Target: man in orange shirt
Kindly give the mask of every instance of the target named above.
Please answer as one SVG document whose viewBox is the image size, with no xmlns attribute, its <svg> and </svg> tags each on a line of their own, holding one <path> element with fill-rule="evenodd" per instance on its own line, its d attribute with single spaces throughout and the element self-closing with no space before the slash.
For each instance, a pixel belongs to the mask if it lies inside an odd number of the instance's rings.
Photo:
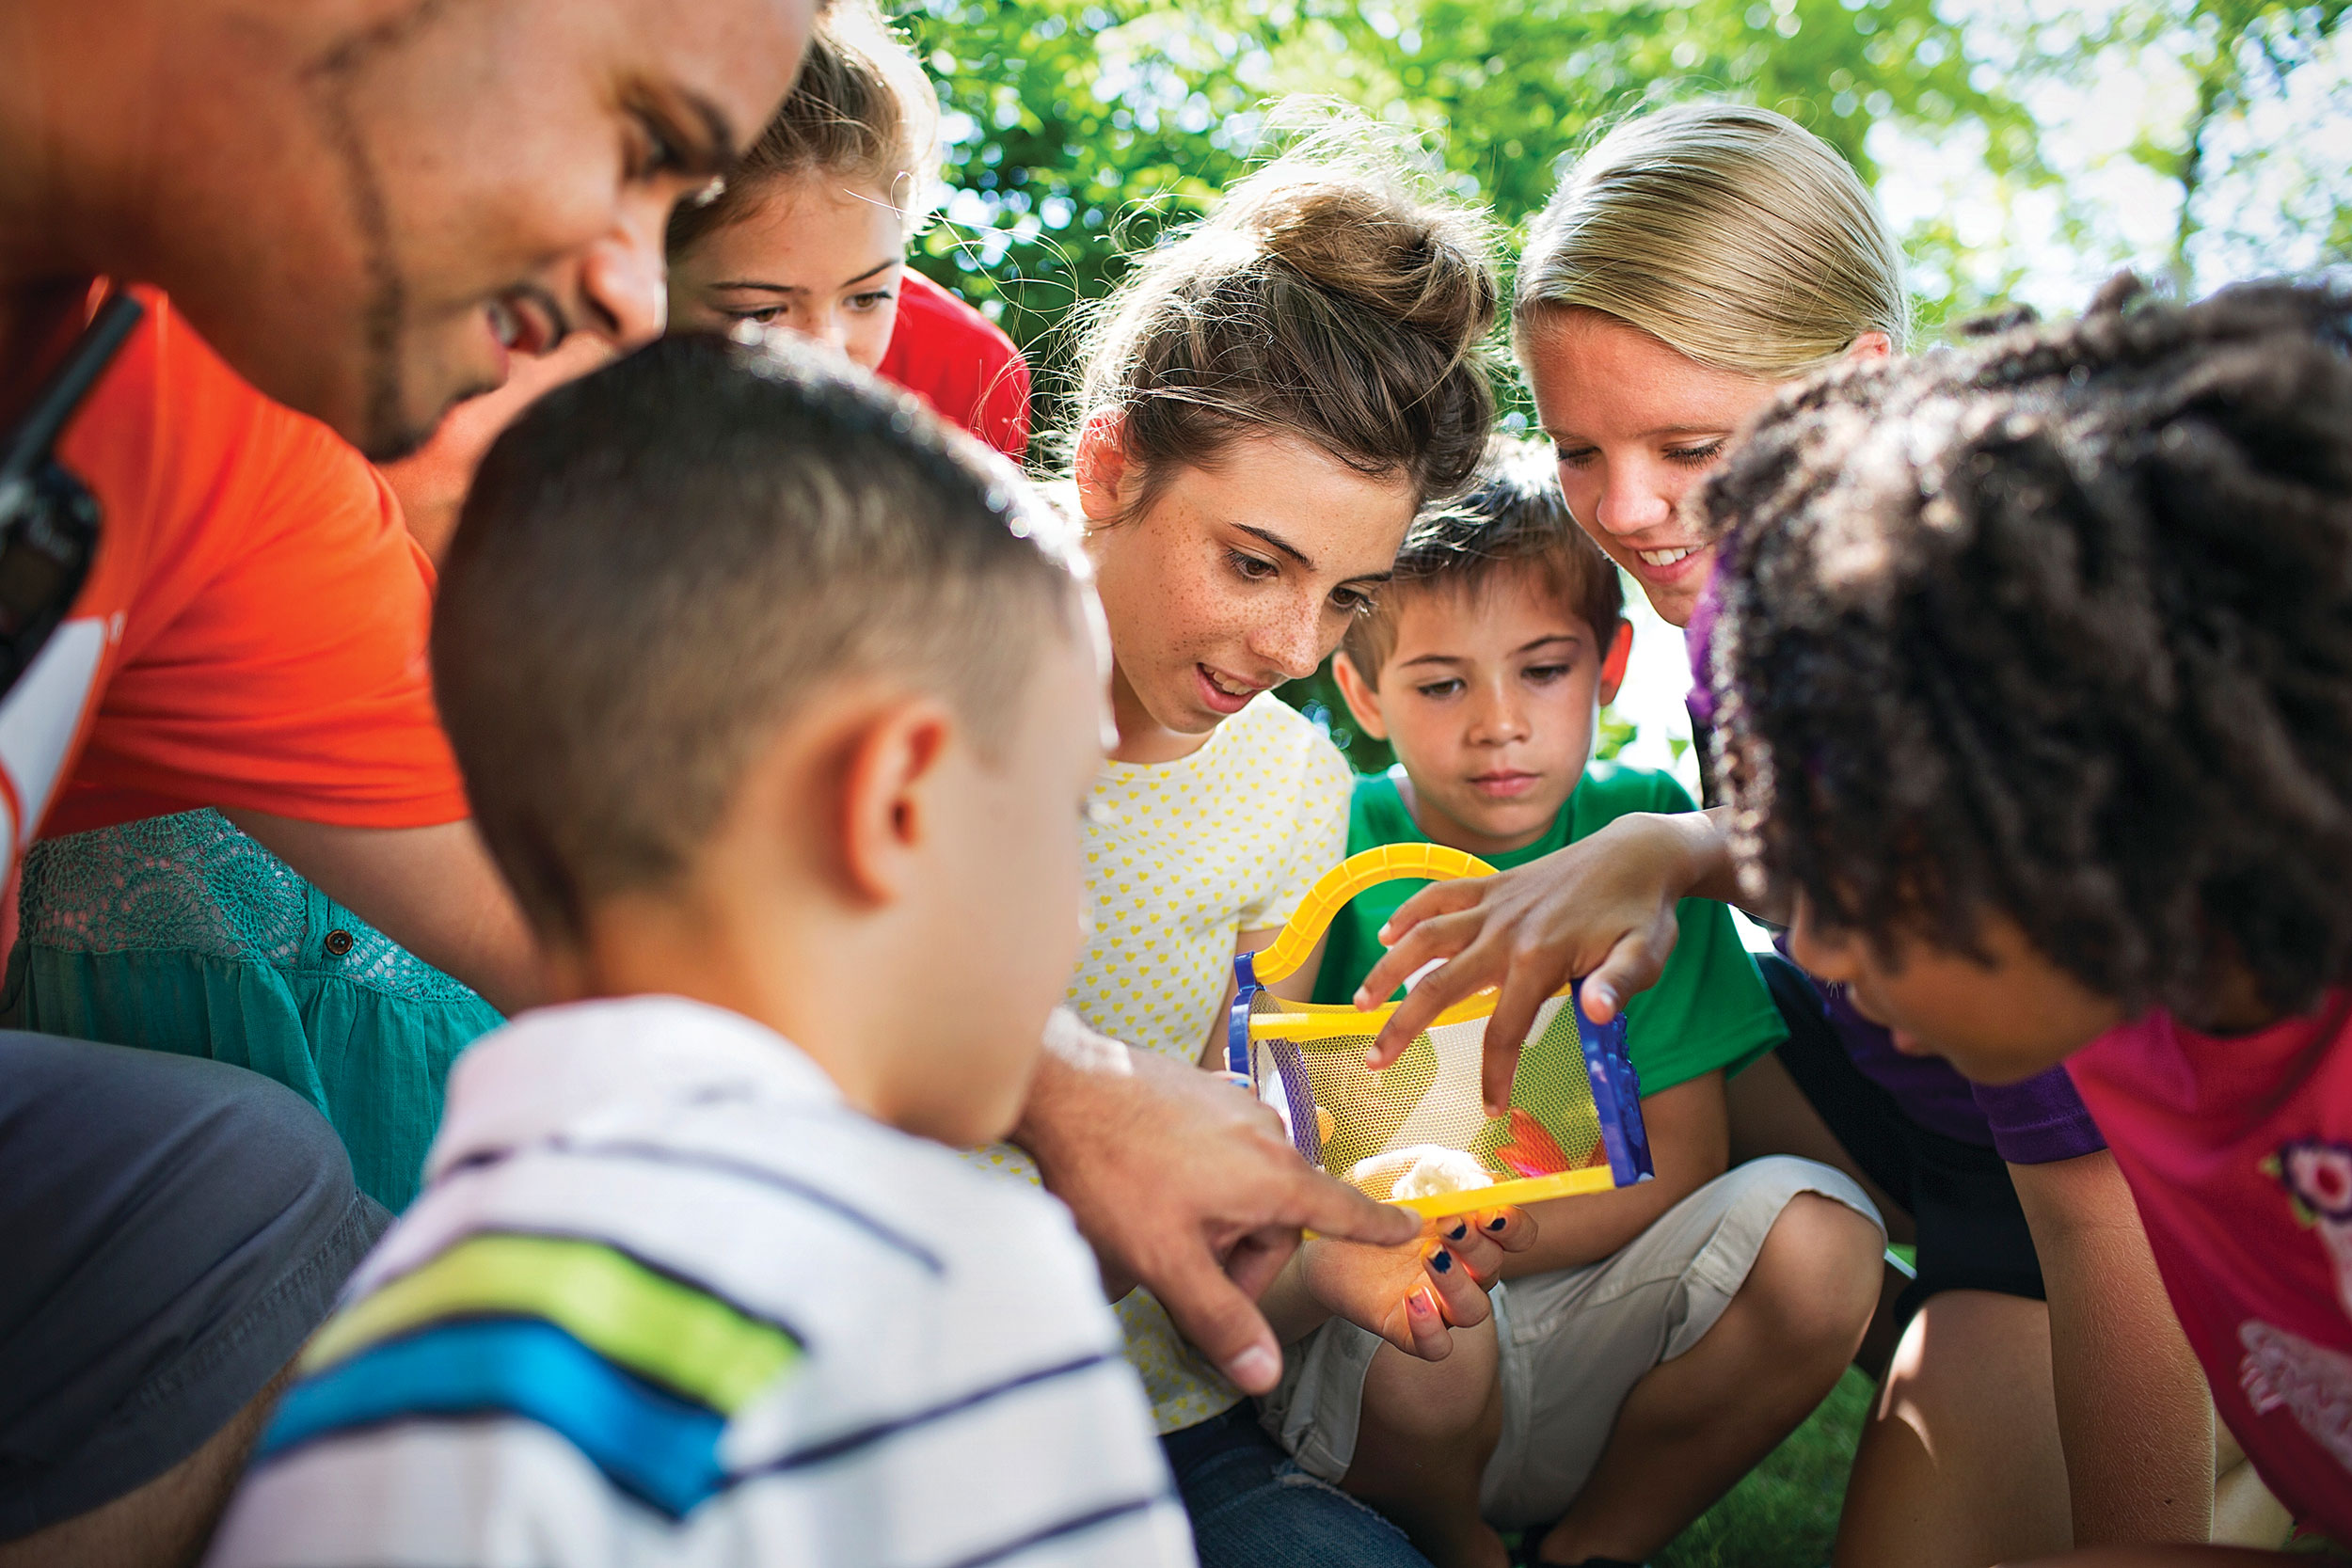
<svg viewBox="0 0 2352 1568">
<path fill-rule="evenodd" d="M 55 444 L 58 468 L 0 474 L 0 551 L 58 532 L 60 486 L 87 485 L 101 519 L 79 590 L 33 619 L 57 622 L 36 647 L 0 625 L 29 660 L 0 698 L 0 882 L 33 835 L 214 803 L 344 900 L 508 1006 L 529 999 L 532 952 L 477 843 L 436 720 L 422 658 L 430 579 L 385 489 L 349 442 L 389 457 L 421 440 L 453 401 L 503 379 L 509 349 L 542 350 L 574 329 L 632 341 L 660 329 L 661 230 L 672 202 L 721 171 L 787 91 L 809 20 L 810 0 L 316 0 L 258 8 L 218 0 L 35 0 L 0 12 L 0 451 L 114 278 L 136 279 L 144 315 Z M 199 1548 L 282 1370 L 384 1218 L 354 1192 L 342 1148 L 310 1107 L 261 1077 L 206 1061 L 11 1033 L 0 1046 L 0 1562 L 187 1562 Z"/>
</svg>

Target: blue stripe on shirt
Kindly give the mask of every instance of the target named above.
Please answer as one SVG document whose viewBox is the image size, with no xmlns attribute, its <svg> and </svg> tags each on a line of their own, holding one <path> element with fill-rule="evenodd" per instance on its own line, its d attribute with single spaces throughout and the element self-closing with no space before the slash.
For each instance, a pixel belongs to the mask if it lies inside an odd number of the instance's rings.
<svg viewBox="0 0 2352 1568">
<path fill-rule="evenodd" d="M 611 1484 L 675 1519 L 719 1491 L 726 1481 L 716 1451 L 724 1422 L 720 1416 L 623 1371 L 551 1323 L 527 1318 L 445 1322 L 413 1336 L 377 1345 L 294 1386 L 280 1405 L 256 1457 L 262 1461 L 340 1433 L 415 1418 L 510 1415 L 532 1420 L 565 1439 L 597 1467 Z"/>
</svg>

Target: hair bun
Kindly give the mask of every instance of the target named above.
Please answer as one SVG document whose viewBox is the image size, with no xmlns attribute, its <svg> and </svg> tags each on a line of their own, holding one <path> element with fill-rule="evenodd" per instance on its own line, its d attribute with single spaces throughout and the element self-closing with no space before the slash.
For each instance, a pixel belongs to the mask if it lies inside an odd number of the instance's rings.
<svg viewBox="0 0 2352 1568">
<path fill-rule="evenodd" d="M 1418 198 L 1394 174 L 1280 161 L 1244 183 L 1211 222 L 1252 238 L 1271 256 L 1320 290 L 1358 302 L 1465 354 L 1492 329 L 1499 309 L 1499 286 L 1489 260 L 1486 224 L 1472 213 Z"/>
<path fill-rule="evenodd" d="M 1423 497 L 1453 490 L 1473 473 L 1493 418 L 1493 391 L 1482 341 L 1496 321 L 1501 291 L 1483 217 L 1422 191 L 1395 135 L 1355 117 L 1327 116 L 1300 144 L 1231 188 L 1211 214 L 1152 247 L 1095 313 L 1086 345 L 1080 429 L 1098 414 L 1117 415 L 1124 452 L 1148 475 L 1211 461 L 1235 436 L 1253 430 L 1292 433 L 1365 473 L 1405 473 Z"/>
</svg>

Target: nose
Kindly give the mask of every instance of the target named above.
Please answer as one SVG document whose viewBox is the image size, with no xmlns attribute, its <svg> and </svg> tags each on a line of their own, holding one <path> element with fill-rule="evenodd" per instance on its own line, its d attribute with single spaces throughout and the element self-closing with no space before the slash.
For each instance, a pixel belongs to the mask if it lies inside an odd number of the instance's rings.
<svg viewBox="0 0 2352 1568">
<path fill-rule="evenodd" d="M 585 307 L 577 324 L 625 351 L 660 337 L 667 323 L 667 275 L 662 241 L 669 207 L 666 201 L 641 199 L 630 202 L 613 228 L 588 246 L 580 259 L 579 281 Z"/>
<path fill-rule="evenodd" d="M 1321 600 L 1319 594 L 1314 601 L 1295 606 L 1290 613 L 1263 625 L 1249 642 L 1252 652 L 1274 666 L 1286 679 L 1300 679 L 1314 673 L 1327 649 L 1323 638 Z"/>
<path fill-rule="evenodd" d="M 796 316 L 793 325 L 805 335 L 836 352 L 847 355 L 850 325 L 845 313 L 835 305 L 823 305 L 804 318 Z"/>
<path fill-rule="evenodd" d="M 1472 709 L 1469 737 L 1472 744 L 1501 746 L 1525 741 L 1530 730 L 1524 705 L 1508 683 L 1497 682 L 1486 686 L 1479 690 Z"/>
<path fill-rule="evenodd" d="M 1595 511 L 1597 525 L 1613 535 L 1624 536 L 1637 533 L 1669 520 L 1673 513 L 1674 499 L 1644 465 L 1628 463 L 1612 465 Z"/>
</svg>

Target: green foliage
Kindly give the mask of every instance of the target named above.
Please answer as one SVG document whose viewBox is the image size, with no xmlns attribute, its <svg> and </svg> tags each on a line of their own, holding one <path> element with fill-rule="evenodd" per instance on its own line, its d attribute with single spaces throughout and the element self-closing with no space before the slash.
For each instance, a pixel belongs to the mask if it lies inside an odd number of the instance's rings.
<svg viewBox="0 0 2352 1568">
<path fill-rule="evenodd" d="M 2062 209 L 2052 242 L 2098 264 L 2167 264 L 2121 242 L 2115 214 L 2063 182 L 2029 103 L 2054 83 L 2087 96 L 2089 117 L 2105 116 L 2098 87 L 2123 74 L 2180 83 L 2122 153 L 2179 192 L 2169 265 L 2181 287 L 2192 280 L 2217 180 L 2254 191 L 2263 156 L 2301 157 L 2303 150 L 2220 148 L 2253 105 L 2280 101 L 2288 79 L 2328 55 L 2352 0 L 2122 0 L 2087 10 L 1913 0 L 897 0 L 943 92 L 952 200 L 918 245 L 914 263 L 998 317 L 1038 369 L 1041 461 L 1052 462 L 1084 312 L 1168 224 L 1194 216 L 1267 148 L 1266 105 L 1287 94 L 1320 94 L 1421 135 L 1438 174 L 1515 232 L 1549 196 L 1562 161 L 1616 119 L 1650 103 L 1723 95 L 1779 107 L 1825 136 L 1872 180 L 1915 173 L 1876 165 L 1903 148 L 1965 146 L 1981 168 L 1974 194 L 2008 202 L 1996 235 L 1940 209 L 1908 220 L 1924 327 L 2000 301 L 2054 259 L 2017 239 L 2014 202 L 2038 193 Z M 2235 254 L 2258 258 L 2281 221 L 2313 240 L 2319 260 L 2352 260 L 2352 173 L 2327 156 L 2304 157 L 2294 214 L 2265 214 Z"/>
<path fill-rule="evenodd" d="M 2207 224 L 2205 194 L 2234 160 L 2215 140 L 2261 102 L 2283 96 L 2289 78 L 2319 58 L 2342 28 L 2352 4 L 2345 0 L 2136 0 L 2093 27 L 2072 16 L 2030 26 L 2017 59 L 2019 78 L 2048 77 L 2089 87 L 2114 71 L 2153 59 L 2185 77 L 2185 113 L 2140 126 L 2124 150 L 2128 158 L 2177 189 L 2167 269 L 2177 290 L 2187 294 L 2196 285 L 2195 243 Z M 2337 212 L 2352 189 L 2338 184 Z"/>
<path fill-rule="evenodd" d="M 1448 183 L 1515 229 L 1549 197 L 1560 160 L 1611 120 L 1648 102 L 1719 93 L 1771 103 L 1812 126 L 1871 173 L 1865 135 L 1874 119 L 1891 116 L 1931 126 L 1964 119 L 1994 128 L 2002 156 L 2025 157 L 2032 124 L 2017 105 L 1976 79 L 1961 33 L 1927 0 L 1391 0 L 1362 6 L 1331 0 L 1216 0 L 1182 7 L 1131 0 L 925 0 L 903 14 L 939 85 L 948 119 L 950 204 L 918 245 L 914 264 L 995 313 L 1038 367 L 1043 428 L 1062 417 L 1083 302 L 1101 298 L 1120 275 L 1124 257 L 1201 209 L 1267 145 L 1264 105 L 1284 94 L 1323 94 L 1422 134 Z"/>
</svg>

